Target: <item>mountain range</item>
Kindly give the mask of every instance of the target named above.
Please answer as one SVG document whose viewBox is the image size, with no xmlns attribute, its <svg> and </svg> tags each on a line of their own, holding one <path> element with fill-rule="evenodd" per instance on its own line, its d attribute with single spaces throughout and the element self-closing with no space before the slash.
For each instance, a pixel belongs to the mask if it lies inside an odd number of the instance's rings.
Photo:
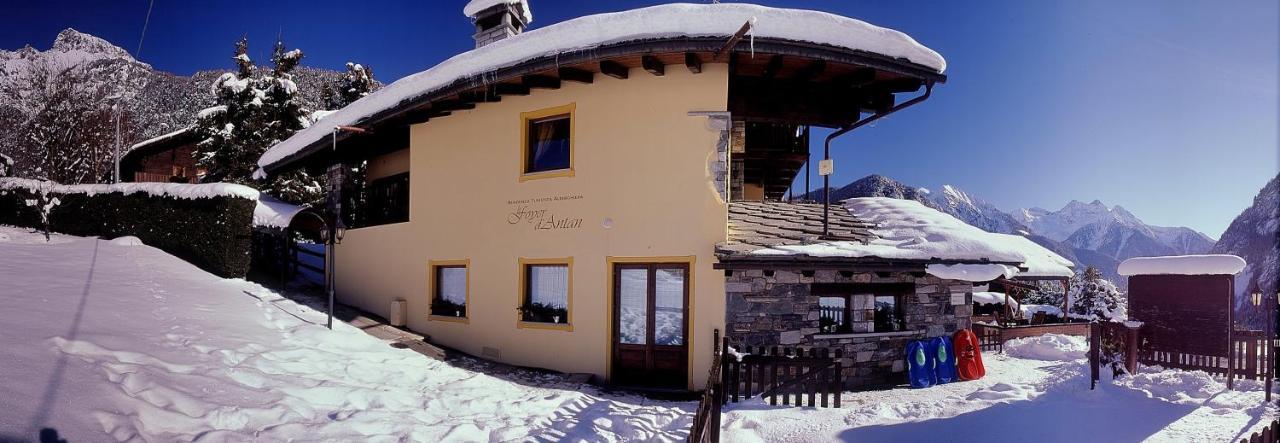
<svg viewBox="0 0 1280 443">
<path fill-rule="evenodd" d="M 125 50 L 97 37 L 70 28 L 60 32 L 48 50 L 40 51 L 29 45 L 16 50 L 0 50 L 0 141 L 11 140 L 12 131 L 34 111 L 29 99 L 47 78 L 38 74 L 43 70 L 66 71 L 83 80 L 85 88 L 95 88 L 103 91 L 101 106 L 108 107 L 119 97 L 124 97 L 125 111 L 133 116 L 124 132 L 127 142 L 144 140 L 194 124 L 197 112 L 213 105 L 214 97 L 211 86 L 216 78 L 233 67 L 230 57 L 233 42 L 228 42 L 226 69 L 201 70 L 187 77 L 156 70 L 148 64 L 136 60 Z M 344 74 L 336 71 L 300 66 L 294 73 L 303 106 L 312 110 L 323 109 L 321 92 L 323 84 L 337 81 Z M 15 143 L 7 149 L 18 149 Z"/>
<path fill-rule="evenodd" d="M 989 203 L 954 186 L 944 184 L 936 193 L 926 188 L 910 186 L 881 175 L 870 175 L 832 191 L 832 201 L 856 197 L 885 197 L 914 200 L 990 232 L 1022 235 L 1073 261 L 1080 270 L 1089 265 L 1098 268 L 1103 275 L 1123 288 L 1126 281 L 1115 272 L 1119 262 L 1131 257 L 1206 253 L 1214 246 L 1215 241 L 1207 235 L 1186 227 L 1168 227 L 1149 225 L 1121 206 L 1109 207 L 1100 201 L 1085 203 L 1073 200 L 1057 211 L 1034 208 L 1006 212 Z M 821 200 L 820 190 L 805 195 L 810 199 Z"/>
<path fill-rule="evenodd" d="M 1235 218 L 1212 249 L 1212 253 L 1239 255 L 1247 262 L 1246 268 L 1236 278 L 1239 317 L 1243 323 L 1256 327 L 1262 326 L 1265 313 L 1252 307 L 1248 296 L 1255 288 L 1266 294 L 1276 294 L 1280 285 L 1280 213 L 1280 174 L 1267 183 L 1255 198 L 1252 205 Z"/>
</svg>

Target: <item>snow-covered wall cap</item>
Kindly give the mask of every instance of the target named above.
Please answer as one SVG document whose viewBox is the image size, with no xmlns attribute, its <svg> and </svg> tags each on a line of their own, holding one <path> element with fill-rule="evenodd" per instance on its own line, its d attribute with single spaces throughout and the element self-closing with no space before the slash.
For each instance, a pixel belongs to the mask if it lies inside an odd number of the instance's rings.
<svg viewBox="0 0 1280 443">
<path fill-rule="evenodd" d="M 1236 275 L 1245 268 L 1246 262 L 1240 257 L 1232 255 L 1183 255 L 1181 256 L 1142 257 L 1127 259 L 1118 266 L 1118 273 L 1123 276 L 1144 275 Z"/>
<path fill-rule="evenodd" d="M 878 54 L 894 59 L 904 59 L 943 73 L 947 63 L 938 53 L 920 44 L 906 34 L 850 18 L 818 11 L 774 8 L 748 4 L 671 4 L 582 17 L 512 36 L 455 56 L 427 70 L 407 76 L 362 98 L 327 117 L 325 125 L 312 125 L 266 151 L 258 161 L 259 166 L 269 169 L 272 165 L 329 136 L 333 126 L 359 126 L 363 120 L 405 102 L 429 94 L 468 77 L 482 82 L 482 74 L 541 57 L 550 57 L 566 52 L 593 48 L 608 44 L 650 39 L 686 37 L 719 37 L 728 39 L 747 21 L 755 19 L 752 35 L 757 38 L 770 38 L 827 45 Z"/>
<path fill-rule="evenodd" d="M 1001 277 L 1011 279 L 1019 274 L 1019 270 L 1012 266 L 997 264 L 927 264 L 926 273 L 942 279 L 976 282 L 987 282 L 995 280 Z"/>
<path fill-rule="evenodd" d="M 257 200 L 260 192 L 247 186 L 228 183 L 190 184 L 145 182 L 135 183 L 66 185 L 45 181 L 17 178 L 0 178 L 0 190 L 12 190 L 19 189 L 38 192 L 43 191 L 60 194 L 78 194 L 93 195 L 119 192 L 126 195 L 141 192 L 153 196 L 183 199 L 192 199 L 222 197 L 236 197 Z"/>
<path fill-rule="evenodd" d="M 520 11 L 525 24 L 531 23 L 533 19 L 529 5 L 526 0 L 472 0 L 465 5 L 463 11 L 464 15 L 471 18 L 475 18 L 477 14 L 491 7 L 504 4 L 513 5 Z"/>
</svg>

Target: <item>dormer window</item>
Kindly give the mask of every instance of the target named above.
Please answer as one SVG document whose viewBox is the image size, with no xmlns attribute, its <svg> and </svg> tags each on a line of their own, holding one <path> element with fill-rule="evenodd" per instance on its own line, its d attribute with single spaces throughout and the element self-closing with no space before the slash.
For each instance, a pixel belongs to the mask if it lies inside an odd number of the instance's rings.
<svg viewBox="0 0 1280 443">
<path fill-rule="evenodd" d="M 521 114 L 523 126 L 522 161 L 522 171 L 521 180 L 555 177 L 573 176 L 573 122 L 574 104 Z"/>
</svg>

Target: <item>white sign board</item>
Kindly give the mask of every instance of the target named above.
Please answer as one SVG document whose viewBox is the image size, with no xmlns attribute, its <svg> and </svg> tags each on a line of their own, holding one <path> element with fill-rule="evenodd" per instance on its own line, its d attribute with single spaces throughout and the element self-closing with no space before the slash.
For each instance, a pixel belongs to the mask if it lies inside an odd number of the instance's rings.
<svg viewBox="0 0 1280 443">
<path fill-rule="evenodd" d="M 825 159 L 819 161 L 819 176 L 827 176 L 832 174 L 834 168 L 832 159 Z"/>
</svg>

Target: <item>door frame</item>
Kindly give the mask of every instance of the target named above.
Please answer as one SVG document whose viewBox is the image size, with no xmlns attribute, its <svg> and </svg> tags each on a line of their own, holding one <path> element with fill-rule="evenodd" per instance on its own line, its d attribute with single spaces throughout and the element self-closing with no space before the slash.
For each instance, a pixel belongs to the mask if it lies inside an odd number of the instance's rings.
<svg viewBox="0 0 1280 443">
<path fill-rule="evenodd" d="M 623 264 L 682 264 L 687 266 L 688 270 L 687 278 L 686 323 L 685 327 L 686 349 L 686 390 L 692 385 L 695 350 L 695 335 L 696 278 L 696 256 L 606 256 L 606 311 L 605 316 L 607 320 L 605 334 L 605 366 L 606 382 L 613 383 L 613 369 L 615 333 L 617 319 L 615 315 L 615 277 L 616 265 Z"/>
</svg>

